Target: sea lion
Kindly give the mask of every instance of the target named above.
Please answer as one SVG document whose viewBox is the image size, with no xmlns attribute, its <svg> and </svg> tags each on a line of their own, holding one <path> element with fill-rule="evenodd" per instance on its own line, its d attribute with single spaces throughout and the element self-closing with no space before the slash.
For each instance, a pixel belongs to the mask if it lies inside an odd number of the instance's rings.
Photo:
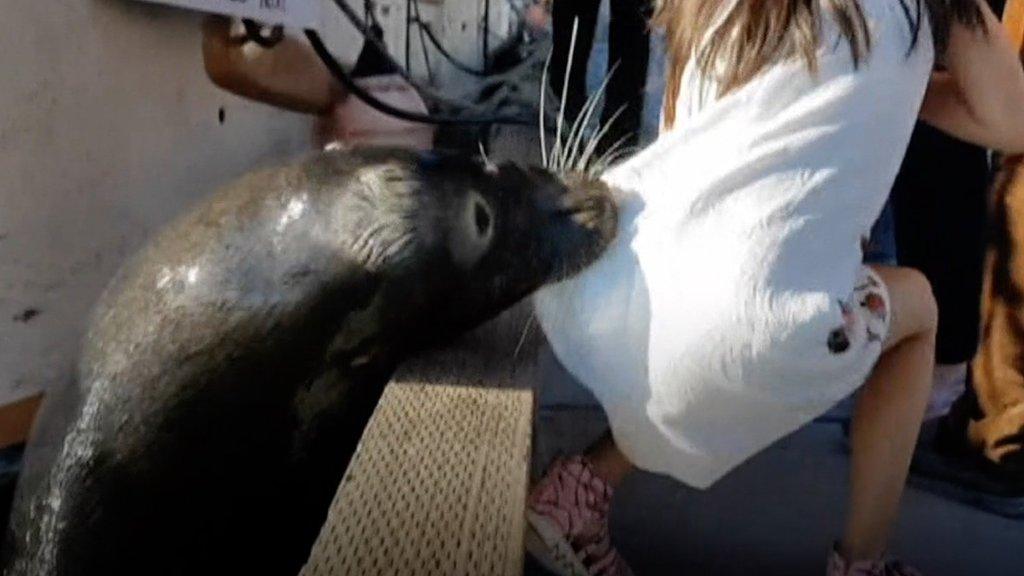
<svg viewBox="0 0 1024 576">
<path fill-rule="evenodd" d="M 223 188 L 161 232 L 117 273 L 96 307 L 85 341 L 78 371 L 82 401 L 51 470 L 37 488 L 18 497 L 6 548 L 6 576 L 216 574 L 297 574 L 316 535 L 350 455 L 390 374 L 404 356 L 481 324 L 547 282 L 560 279 L 594 260 L 614 236 L 616 211 L 605 186 L 581 179 L 570 186 L 546 171 L 507 164 L 496 166 L 456 156 L 389 150 L 321 152 L 295 164 L 257 172 Z"/>
</svg>

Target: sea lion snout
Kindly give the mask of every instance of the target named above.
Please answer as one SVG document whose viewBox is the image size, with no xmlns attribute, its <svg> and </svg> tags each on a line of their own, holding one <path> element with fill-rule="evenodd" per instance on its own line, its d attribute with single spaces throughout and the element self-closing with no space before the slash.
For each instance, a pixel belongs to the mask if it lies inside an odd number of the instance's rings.
<svg viewBox="0 0 1024 576">
<path fill-rule="evenodd" d="M 533 169 L 533 178 L 546 182 L 546 186 L 554 192 L 553 203 L 547 207 L 547 216 L 552 229 L 548 235 L 557 245 L 555 249 L 560 255 L 556 277 L 549 280 L 560 280 L 579 271 L 594 261 L 607 247 L 616 236 L 618 224 L 618 207 L 608 186 L 603 181 L 580 174 L 571 174 L 561 177 L 539 169 Z"/>
<path fill-rule="evenodd" d="M 602 250 L 614 238 L 617 228 L 617 207 L 610 190 L 603 181 L 580 174 L 574 173 L 561 177 L 539 167 L 530 167 L 523 170 L 515 167 L 510 170 L 521 170 L 525 178 L 524 187 L 530 190 L 536 204 L 552 220 L 563 220 L 567 218 L 573 225 L 597 234 L 597 240 Z M 510 168 L 503 167 L 506 176 Z"/>
<path fill-rule="evenodd" d="M 610 190 L 605 183 L 598 180 L 590 180 L 579 177 L 570 179 L 565 183 L 567 190 L 561 200 L 561 204 L 576 224 L 597 234 L 601 240 L 602 249 L 614 238 L 617 228 L 617 207 L 614 201 Z"/>
</svg>

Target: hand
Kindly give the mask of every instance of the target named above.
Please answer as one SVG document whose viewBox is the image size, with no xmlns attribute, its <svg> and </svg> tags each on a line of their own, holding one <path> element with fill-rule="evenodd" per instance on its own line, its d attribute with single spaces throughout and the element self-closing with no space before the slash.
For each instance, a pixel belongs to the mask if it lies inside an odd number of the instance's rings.
<svg viewBox="0 0 1024 576">
<path fill-rule="evenodd" d="M 230 19 L 211 15 L 203 21 L 203 58 L 207 74 L 216 85 L 237 95 L 297 112 L 320 114 L 328 114 L 345 93 L 308 45 L 297 38 L 282 36 L 271 49 L 257 48 L 243 29 L 235 32 L 236 27 Z"/>
<path fill-rule="evenodd" d="M 231 18 L 229 17 L 217 14 L 209 14 L 203 19 L 202 28 L 204 42 L 224 48 L 240 46 L 246 43 L 247 39 L 244 31 L 238 30 Z"/>
<path fill-rule="evenodd" d="M 525 18 L 527 24 L 533 31 L 541 31 L 547 29 L 550 23 L 550 14 L 546 7 L 538 3 L 534 3 L 529 6 L 526 11 Z"/>
</svg>

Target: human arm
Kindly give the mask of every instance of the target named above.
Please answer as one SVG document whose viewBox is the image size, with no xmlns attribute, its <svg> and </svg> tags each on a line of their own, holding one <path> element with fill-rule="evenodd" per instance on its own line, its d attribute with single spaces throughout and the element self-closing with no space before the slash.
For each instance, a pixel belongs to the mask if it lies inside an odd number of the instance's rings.
<svg viewBox="0 0 1024 576">
<path fill-rule="evenodd" d="M 542 30 L 548 27 L 550 23 L 551 6 L 552 0 L 536 0 L 526 9 L 526 21 L 530 27 L 536 30 Z"/>
<path fill-rule="evenodd" d="M 979 1 L 984 27 L 972 28 L 956 21 L 952 24 L 945 62 L 945 70 L 933 73 L 920 114 L 921 119 L 949 134 L 972 143 L 1006 153 L 1024 153 L 1024 70 L 1021 65 L 1020 53 L 1001 24 L 986 3 Z"/>
<path fill-rule="evenodd" d="M 336 102 L 344 96 L 345 91 L 333 78 L 308 46 L 295 38 L 286 36 L 272 48 L 265 48 L 253 42 L 247 42 L 232 34 L 230 19 L 220 16 L 208 16 L 203 23 L 203 56 L 205 69 L 210 79 L 218 86 L 237 95 L 297 112 L 320 114 L 328 113 Z"/>
</svg>

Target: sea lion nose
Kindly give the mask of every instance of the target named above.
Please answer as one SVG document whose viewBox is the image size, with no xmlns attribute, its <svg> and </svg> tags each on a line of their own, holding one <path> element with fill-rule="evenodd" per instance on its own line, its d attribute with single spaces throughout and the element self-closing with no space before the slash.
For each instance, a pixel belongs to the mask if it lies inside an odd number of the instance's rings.
<svg viewBox="0 0 1024 576">
<path fill-rule="evenodd" d="M 610 239 L 615 233 L 617 222 L 617 209 L 615 203 L 608 195 L 591 195 L 584 198 L 580 203 L 580 208 L 574 213 L 573 218 L 577 224 L 587 229 L 597 232 L 604 238 Z"/>
<path fill-rule="evenodd" d="M 568 182 L 568 191 L 558 199 L 559 212 L 571 217 L 575 224 L 587 229 L 611 234 L 615 227 L 617 215 L 617 207 L 607 187 L 598 182 Z"/>
<path fill-rule="evenodd" d="M 560 218 L 567 218 L 569 224 L 584 235 L 580 238 L 585 240 L 592 248 L 600 250 L 613 239 L 617 231 L 617 207 L 609 196 L 602 194 L 575 193 L 565 195 L 560 202 Z"/>
</svg>

